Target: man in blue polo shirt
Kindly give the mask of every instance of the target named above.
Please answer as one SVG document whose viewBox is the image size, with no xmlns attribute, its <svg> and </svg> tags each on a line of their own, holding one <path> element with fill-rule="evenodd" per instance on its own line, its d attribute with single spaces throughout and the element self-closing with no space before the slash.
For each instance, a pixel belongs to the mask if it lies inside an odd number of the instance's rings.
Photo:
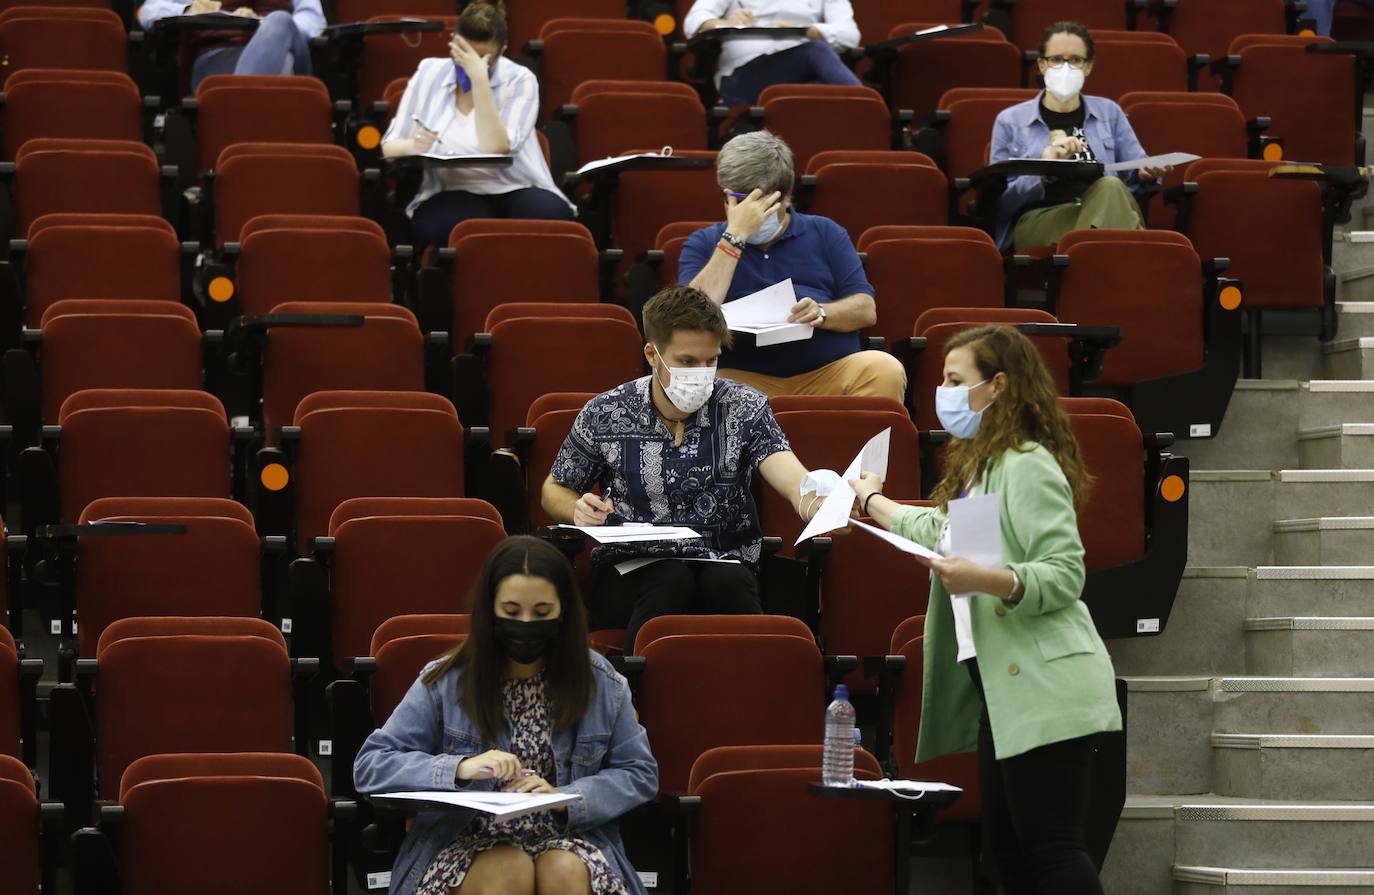
<svg viewBox="0 0 1374 895">
<path fill-rule="evenodd" d="M 733 348 L 721 357 L 719 375 L 745 383 L 769 395 L 874 395 L 903 401 L 907 379 L 902 364 L 887 352 L 860 350 L 860 330 L 877 322 L 874 293 L 846 231 L 829 218 L 798 213 L 790 209 L 794 170 L 792 151 L 779 137 L 765 130 L 735 136 L 718 152 L 717 181 L 725 195 L 727 220 L 695 232 L 685 243 L 679 260 L 679 282 L 699 289 L 720 305 L 790 278 L 798 298 L 789 320 L 816 328 L 810 339 L 760 347 Z"/>
</svg>

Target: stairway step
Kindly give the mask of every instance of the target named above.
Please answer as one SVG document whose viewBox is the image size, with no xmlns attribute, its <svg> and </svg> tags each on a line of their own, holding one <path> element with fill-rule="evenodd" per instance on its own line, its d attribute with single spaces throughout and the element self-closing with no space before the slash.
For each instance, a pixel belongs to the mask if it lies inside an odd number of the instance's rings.
<svg viewBox="0 0 1374 895">
<path fill-rule="evenodd" d="M 1257 566 L 1272 563 L 1272 521 L 1275 517 L 1276 472 L 1266 469 L 1232 469 L 1210 470 L 1193 468 L 1190 473 L 1190 491 L 1188 543 L 1189 562 L 1201 566 Z M 1290 510 L 1283 513 L 1284 518 L 1302 515 Z"/>
<path fill-rule="evenodd" d="M 1258 730 L 1284 734 L 1374 734 L 1374 677 L 1223 677 L 1213 682 L 1213 731 L 1219 733 L 1236 733 Z"/>
<path fill-rule="evenodd" d="M 1351 271 L 1374 266 L 1374 230 L 1353 229 L 1333 234 L 1332 268 L 1339 275 Z M 1361 220 L 1357 214 L 1353 217 L 1352 224 Z"/>
<path fill-rule="evenodd" d="M 1374 754 L 1374 735 L 1302 735 L 1247 733 L 1214 733 L 1211 738 L 1214 754 L 1214 779 L 1218 793 L 1262 799 L 1333 799 L 1337 798 L 1374 799 L 1374 778 L 1368 773 Z"/>
<path fill-rule="evenodd" d="M 1374 287 L 1374 268 L 1367 272 L 1364 284 L 1365 288 L 1360 299 L 1341 301 L 1337 305 L 1340 318 L 1338 326 L 1338 333 L 1343 338 L 1374 337 Z"/>
<path fill-rule="evenodd" d="M 1368 337 L 1336 339 L 1322 346 L 1323 364 L 1324 375 L 1331 379 L 1361 380 L 1366 379 L 1374 379 L 1374 338 Z"/>
<path fill-rule="evenodd" d="M 1366 676 L 1374 673 L 1374 617 L 1324 617 L 1271 617 L 1251 618 L 1246 620 L 1247 673 L 1255 675 L 1300 676 Z"/>
<path fill-rule="evenodd" d="M 1298 380 L 1256 379 L 1237 380 L 1223 423 L 1215 437 L 1206 439 L 1179 439 L 1170 450 L 1191 460 L 1193 469 L 1275 469 L 1299 467 L 1298 445 L 1292 434 L 1298 429 L 1300 406 L 1300 386 Z"/>
<path fill-rule="evenodd" d="M 1206 676 L 1141 676 L 1125 678 L 1128 690 L 1127 759 L 1128 790 L 1134 794 L 1200 794 L 1212 791 L 1213 757 L 1207 743 L 1213 727 L 1212 679 Z"/>
<path fill-rule="evenodd" d="M 1374 557 L 1374 516 L 1350 516 L 1344 517 L 1327 516 L 1307 519 L 1286 519 L 1274 523 L 1274 560 L 1277 565 L 1356 565 Z"/>
<path fill-rule="evenodd" d="M 1374 871 L 1350 868 L 1342 869 L 1263 869 L 1176 865 L 1173 869 L 1174 895 L 1210 895 L 1220 890 L 1231 895 L 1251 895 L 1257 893 L 1295 892 L 1313 891 L 1328 895 L 1341 895 L 1374 892 Z"/>
<path fill-rule="evenodd" d="M 1128 796 L 1101 874 L 1103 890 L 1114 895 L 1159 895 L 1172 892 L 1172 869 L 1175 847 L 1175 807 L 1168 798 Z"/>
<path fill-rule="evenodd" d="M 1170 617 L 1158 636 L 1106 641 L 1116 672 L 1120 675 L 1159 675 L 1182 669 L 1210 675 L 1243 674 L 1245 669 L 1244 624 L 1248 569 L 1242 566 L 1220 567 L 1188 566 L 1184 571 Z"/>
<path fill-rule="evenodd" d="M 1374 423 L 1342 423 L 1328 426 L 1300 429 L 1298 433 L 1298 448 L 1301 467 L 1305 469 L 1363 469 L 1374 468 Z"/>
<path fill-rule="evenodd" d="M 1282 511 L 1282 516 L 1270 516 L 1271 519 L 1315 516 L 1360 515 L 1374 505 L 1374 469 L 1284 469 L 1277 473 L 1276 507 Z"/>
<path fill-rule="evenodd" d="M 1337 380 L 1319 379 L 1302 384 L 1299 391 L 1299 423 L 1304 428 L 1347 422 L 1374 422 L 1374 381 L 1362 380 Z"/>
<path fill-rule="evenodd" d="M 1374 566 L 1261 566 L 1249 571 L 1246 612 L 1248 618 L 1287 617 L 1355 617 L 1374 616 Z"/>
<path fill-rule="evenodd" d="M 1298 866 L 1374 868 L 1374 804 L 1331 802 L 1212 798 L 1186 800 L 1175 809 L 1176 864 L 1200 866 L 1229 866 L 1276 869 Z"/>
</svg>

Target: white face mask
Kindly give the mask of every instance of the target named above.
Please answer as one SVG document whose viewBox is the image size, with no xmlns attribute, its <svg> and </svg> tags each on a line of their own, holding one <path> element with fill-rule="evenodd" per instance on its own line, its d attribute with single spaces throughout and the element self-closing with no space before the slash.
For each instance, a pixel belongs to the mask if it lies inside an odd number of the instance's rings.
<svg viewBox="0 0 1374 895">
<path fill-rule="evenodd" d="M 684 413 L 695 413 L 708 401 L 713 391 L 717 368 L 715 365 L 708 367 L 669 367 L 664 360 L 661 352 L 655 344 L 655 349 L 659 356 L 660 367 L 668 372 L 671 381 L 666 385 L 660 383 L 668 399 L 676 408 Z"/>
<path fill-rule="evenodd" d="M 781 210 L 764 220 L 757 231 L 746 240 L 751 244 L 760 245 L 767 244 L 777 237 L 782 228 Z"/>
<path fill-rule="evenodd" d="M 1047 90 L 1060 102 L 1067 102 L 1079 94 L 1083 87 L 1085 80 L 1085 73 L 1083 69 L 1071 67 L 1067 62 L 1058 66 L 1052 66 L 1047 68 L 1043 75 Z"/>
</svg>

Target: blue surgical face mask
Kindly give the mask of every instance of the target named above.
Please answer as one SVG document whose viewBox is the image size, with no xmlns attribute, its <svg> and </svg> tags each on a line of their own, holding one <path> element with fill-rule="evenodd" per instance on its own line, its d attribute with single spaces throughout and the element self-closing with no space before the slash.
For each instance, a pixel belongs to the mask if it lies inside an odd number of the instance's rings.
<svg viewBox="0 0 1374 895">
<path fill-rule="evenodd" d="M 751 244 L 764 245 L 775 239 L 782 228 L 781 209 L 777 214 L 771 215 L 763 221 L 758 230 L 746 240 Z"/>
<path fill-rule="evenodd" d="M 463 68 L 455 63 L 455 68 L 458 85 L 460 93 L 466 93 L 470 91 L 472 87 L 471 80 Z"/>
<path fill-rule="evenodd" d="M 965 440 L 973 439 L 979 430 L 983 413 L 986 409 L 975 411 L 970 408 L 969 396 L 972 389 L 980 387 L 989 380 L 984 380 L 971 386 L 946 386 L 936 387 L 936 414 L 943 428 L 953 437 Z"/>
</svg>

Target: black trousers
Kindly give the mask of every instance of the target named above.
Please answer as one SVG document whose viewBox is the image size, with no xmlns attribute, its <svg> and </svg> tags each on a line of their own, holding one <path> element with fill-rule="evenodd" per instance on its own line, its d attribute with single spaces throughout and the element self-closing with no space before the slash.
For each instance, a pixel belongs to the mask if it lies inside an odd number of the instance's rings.
<svg viewBox="0 0 1374 895">
<path fill-rule="evenodd" d="M 593 573 L 590 596 L 591 624 L 593 629 L 626 627 L 625 654 L 631 655 L 639 628 L 651 618 L 666 615 L 704 614 L 761 614 L 762 607 L 756 574 L 749 566 L 739 563 L 692 562 L 664 559 L 622 575 L 611 565 L 603 565 Z"/>
<path fill-rule="evenodd" d="M 1089 815 L 1093 762 L 1092 737 L 1087 736 L 1049 744 L 1001 761 L 996 759 L 982 682 L 976 660 L 965 663 L 983 702 L 978 739 L 978 763 L 986 853 L 994 863 L 1002 891 L 1008 895 L 1102 895 L 1103 891 L 1097 869 L 1085 846 L 1085 827 Z"/>
</svg>

